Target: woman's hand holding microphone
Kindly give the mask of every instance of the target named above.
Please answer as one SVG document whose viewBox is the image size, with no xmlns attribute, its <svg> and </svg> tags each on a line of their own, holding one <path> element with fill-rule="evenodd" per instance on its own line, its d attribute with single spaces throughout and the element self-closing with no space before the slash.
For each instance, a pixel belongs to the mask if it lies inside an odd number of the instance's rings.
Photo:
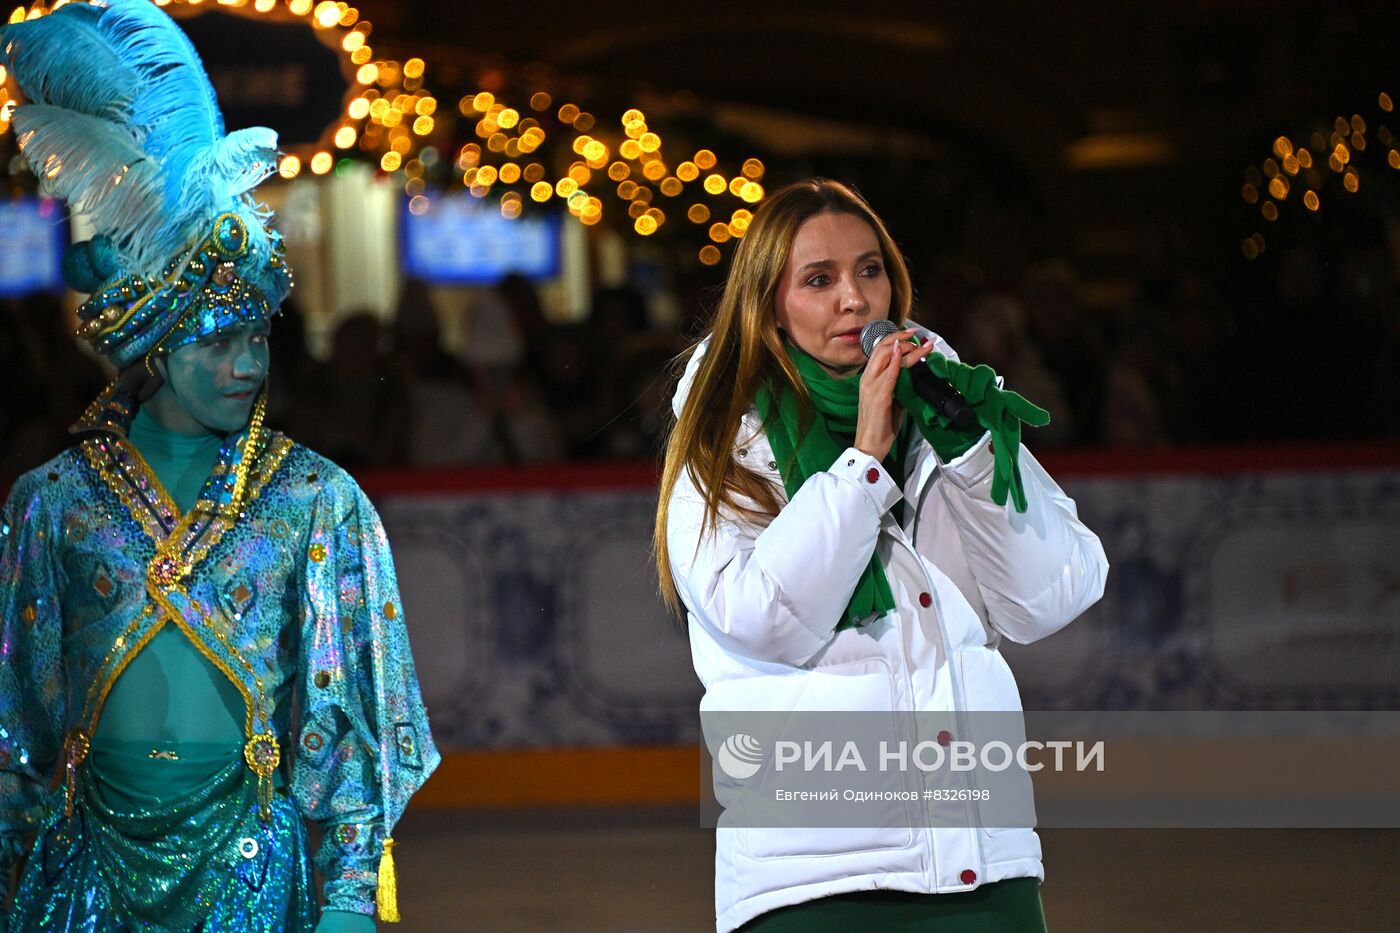
<svg viewBox="0 0 1400 933">
<path fill-rule="evenodd" d="M 893 397 L 900 370 L 909 368 L 925 359 L 935 349 L 931 340 L 918 347 L 908 341 L 917 334 L 911 329 L 892 333 L 876 345 L 860 378 L 859 405 L 854 447 L 881 461 L 888 455 L 901 426 L 904 412 Z"/>
</svg>

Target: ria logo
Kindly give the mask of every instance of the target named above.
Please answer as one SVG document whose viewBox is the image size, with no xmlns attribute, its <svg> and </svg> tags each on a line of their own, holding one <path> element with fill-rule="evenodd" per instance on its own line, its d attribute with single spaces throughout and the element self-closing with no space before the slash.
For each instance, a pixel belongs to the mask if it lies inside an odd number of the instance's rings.
<svg viewBox="0 0 1400 933">
<path fill-rule="evenodd" d="M 722 771 L 734 780 L 746 780 L 758 772 L 762 766 L 765 758 L 763 746 L 757 739 L 750 735 L 742 733 L 737 733 L 728 737 L 720 747 L 716 755 L 716 759 Z"/>
</svg>

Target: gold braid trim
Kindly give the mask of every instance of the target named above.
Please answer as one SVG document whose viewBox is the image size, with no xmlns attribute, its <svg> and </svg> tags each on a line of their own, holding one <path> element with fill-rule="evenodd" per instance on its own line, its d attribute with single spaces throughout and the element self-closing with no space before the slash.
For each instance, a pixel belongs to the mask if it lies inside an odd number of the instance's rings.
<svg viewBox="0 0 1400 933">
<path fill-rule="evenodd" d="M 85 439 L 80 446 L 85 458 L 107 487 L 120 501 L 150 539 L 158 545 L 173 533 L 154 510 L 163 509 L 166 515 L 178 516 L 180 512 L 135 446 L 122 438 L 111 436 L 109 443 L 132 455 L 133 469 L 139 474 L 158 501 L 154 506 L 135 490 L 133 481 L 115 470 L 109 458 L 102 450 L 98 438 Z"/>
</svg>

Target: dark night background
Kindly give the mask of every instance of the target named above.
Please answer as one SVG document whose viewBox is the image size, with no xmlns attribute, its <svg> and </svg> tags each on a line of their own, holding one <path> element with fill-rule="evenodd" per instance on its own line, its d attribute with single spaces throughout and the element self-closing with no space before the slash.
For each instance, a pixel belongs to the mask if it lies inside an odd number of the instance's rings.
<svg viewBox="0 0 1400 933">
<path fill-rule="evenodd" d="M 424 2 L 365 2 L 377 56 L 424 58 L 427 85 L 442 103 L 433 142 L 450 168 L 454 151 L 475 137 L 452 103 L 485 88 L 520 103 L 541 86 L 590 110 L 606 128 L 628 107 L 642 106 L 670 145 L 712 148 L 724 159 L 763 158 L 766 189 L 816 173 L 854 183 L 884 217 L 911 262 L 921 319 L 951 338 L 964 356 L 987 361 L 1052 409 L 1058 424 L 1036 436 L 1037 447 L 1164 449 L 1183 445 L 1378 441 L 1400 432 L 1400 274 L 1400 172 L 1386 164 L 1400 120 L 1381 106 L 1382 93 L 1400 94 L 1395 58 L 1400 16 L 1386 3 L 969 4 L 894 2 L 872 5 L 715 3 L 683 5 L 544 1 L 499 8 Z M 661 394 L 646 391 L 666 359 L 702 330 L 725 269 L 696 262 L 699 231 L 677 222 L 650 240 L 667 252 L 660 281 L 681 307 L 681 320 L 656 326 L 636 292 L 598 296 L 552 336 L 591 349 L 568 376 L 548 369 L 520 375 L 526 394 L 569 409 L 585 381 L 597 382 L 583 429 L 562 431 L 570 459 L 646 459 L 656 448 Z M 328 120 L 341 100 L 330 51 L 310 36 L 262 38 L 257 23 L 218 38 L 256 70 L 286 58 L 328 61 L 304 72 L 307 107 L 277 119 L 308 126 Z M 1313 170 L 1285 176 L 1291 193 L 1274 204 L 1262 172 L 1279 136 L 1300 147 L 1319 133 Z M 86 388 L 59 402 L 37 398 L 14 407 L 50 424 L 63 422 Z M 1360 183 L 1354 194 L 1324 162 L 1336 139 L 1345 140 Z M 57 442 L 13 443 L 2 472 L 9 476 Z M 622 362 L 598 342 L 621 328 L 644 345 Z M 45 387 L 45 360 L 21 351 L 5 364 Z M 35 315 L 15 312 L 22 334 L 9 345 L 57 344 L 62 336 L 33 334 Z M 360 320 L 346 336 L 388 346 L 397 338 Z M 529 332 L 531 309 L 503 298 Z M 1300 203 L 1305 184 L 1322 199 L 1316 212 Z M 432 360 L 406 360 L 404 381 Z M 219 29 L 187 20 L 195 39 Z M 607 219 L 635 240 L 615 206 Z M 231 103 L 230 126 L 252 116 Z M 638 374 L 616 385 L 620 363 Z M 10 417 L 6 437 L 23 435 Z"/>
</svg>

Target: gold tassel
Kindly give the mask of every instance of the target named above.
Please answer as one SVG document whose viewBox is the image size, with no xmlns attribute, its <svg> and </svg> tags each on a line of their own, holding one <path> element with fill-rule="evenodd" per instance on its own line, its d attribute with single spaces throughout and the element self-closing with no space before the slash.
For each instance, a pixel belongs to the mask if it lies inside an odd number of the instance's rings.
<svg viewBox="0 0 1400 933">
<path fill-rule="evenodd" d="M 280 763 L 280 745 L 272 732 L 264 732 L 252 735 L 245 745 L 244 750 L 245 763 L 256 776 L 258 781 L 257 793 L 259 806 L 259 817 L 265 824 L 271 820 L 271 805 L 273 797 L 273 788 L 272 777 Z"/>
<path fill-rule="evenodd" d="M 378 869 L 377 891 L 376 898 L 379 919 L 387 923 L 395 923 L 401 921 L 397 900 L 397 884 L 396 869 L 392 853 L 396 842 L 391 838 L 384 838 L 383 852 Z"/>
</svg>

